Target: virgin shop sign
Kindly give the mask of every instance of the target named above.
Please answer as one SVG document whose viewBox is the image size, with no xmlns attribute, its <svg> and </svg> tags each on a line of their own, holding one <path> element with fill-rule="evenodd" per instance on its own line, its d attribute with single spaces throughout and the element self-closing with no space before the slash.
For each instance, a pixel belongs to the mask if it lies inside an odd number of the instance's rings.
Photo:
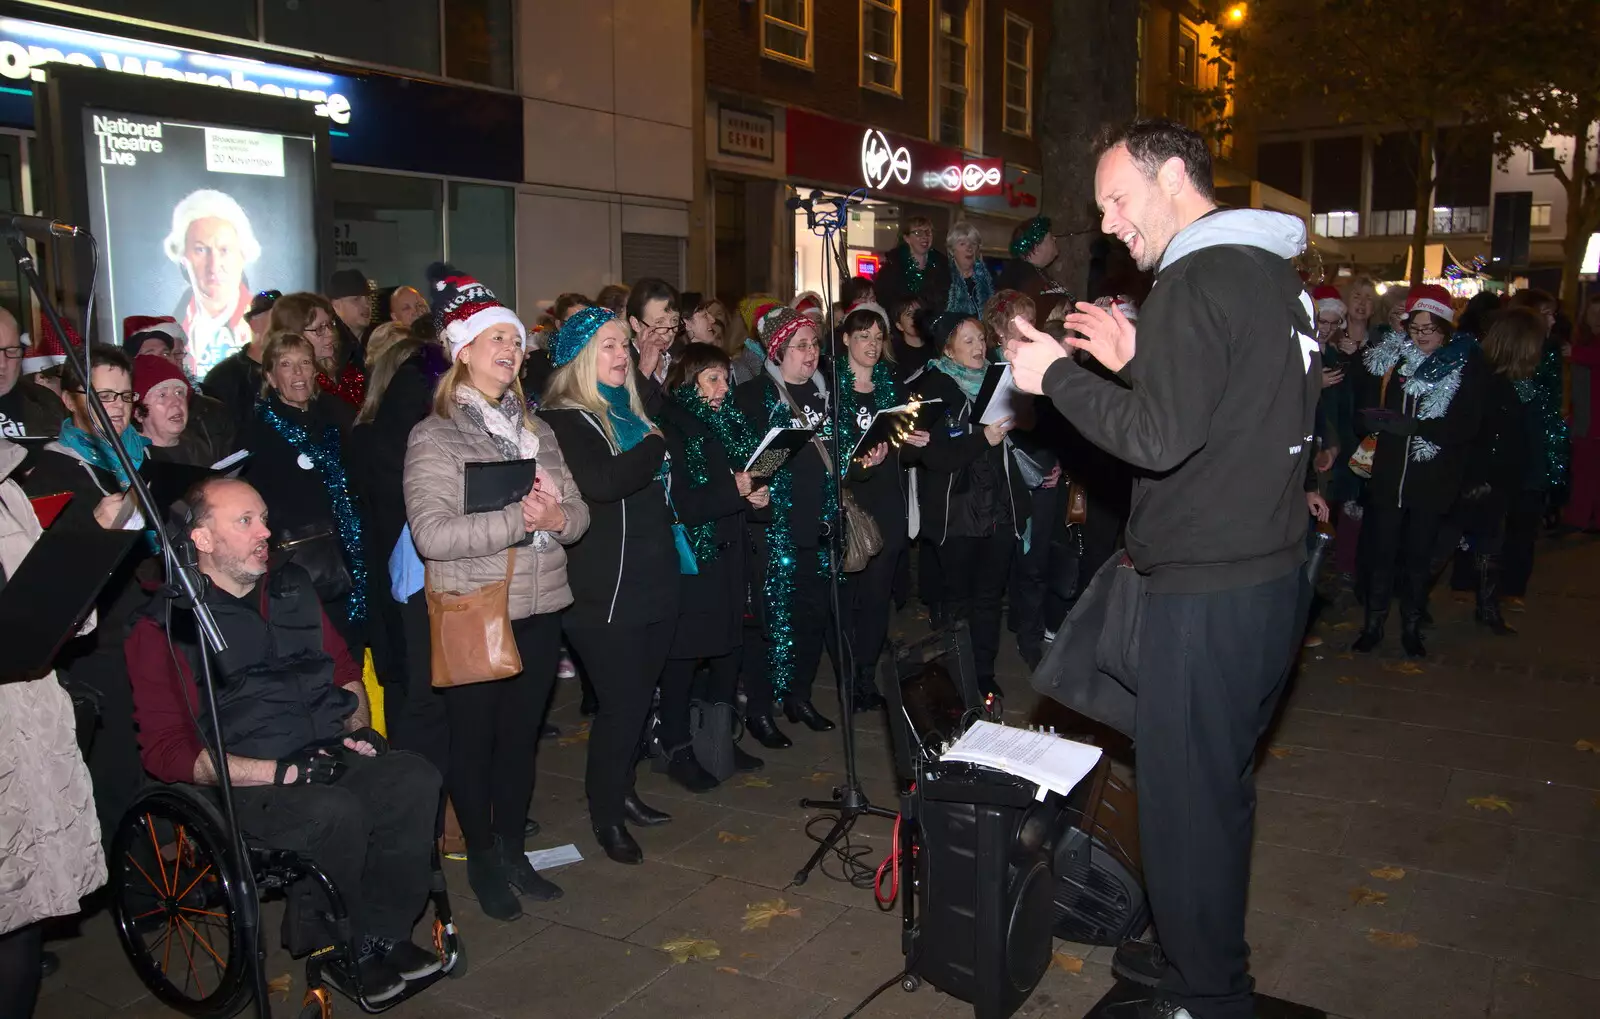
<svg viewBox="0 0 1600 1019">
<path fill-rule="evenodd" d="M 813 180 L 846 189 L 864 188 L 874 192 L 917 199 L 958 203 L 967 197 L 996 196 L 1003 194 L 1003 165 L 1001 160 L 969 156 L 955 149 L 791 108 L 786 115 L 787 168 L 791 177 Z"/>
</svg>

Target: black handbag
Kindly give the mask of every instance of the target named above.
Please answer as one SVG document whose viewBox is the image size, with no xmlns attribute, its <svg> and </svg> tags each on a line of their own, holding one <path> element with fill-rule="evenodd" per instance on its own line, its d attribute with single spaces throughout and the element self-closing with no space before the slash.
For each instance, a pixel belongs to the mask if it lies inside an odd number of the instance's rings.
<svg viewBox="0 0 1600 1019">
<path fill-rule="evenodd" d="M 350 594 L 353 584 L 336 527 L 331 523 L 313 523 L 283 530 L 274 546 L 274 562 L 277 567 L 291 563 L 299 566 L 309 574 L 320 600 L 325 603 L 334 602 Z"/>
<path fill-rule="evenodd" d="M 693 752 L 700 766 L 720 782 L 728 780 L 736 771 L 733 750 L 742 726 L 734 706 L 725 702 L 709 703 L 694 699 L 690 705 L 689 722 Z"/>
<path fill-rule="evenodd" d="M 1097 571 L 1063 623 L 1031 680 L 1035 690 L 1071 709 L 1132 737 L 1135 726 L 1139 655 L 1147 581 L 1134 568 L 1124 552 L 1117 553 Z"/>
</svg>

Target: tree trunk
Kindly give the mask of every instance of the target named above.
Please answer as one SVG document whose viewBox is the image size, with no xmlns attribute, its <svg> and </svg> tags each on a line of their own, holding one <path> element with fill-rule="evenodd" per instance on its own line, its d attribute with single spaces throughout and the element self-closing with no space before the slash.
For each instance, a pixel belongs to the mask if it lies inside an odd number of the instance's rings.
<svg viewBox="0 0 1600 1019">
<path fill-rule="evenodd" d="M 1411 245 L 1411 265 L 1409 287 L 1414 290 L 1424 284 L 1425 277 L 1426 246 L 1431 222 L 1433 189 L 1435 180 L 1434 149 L 1436 128 L 1431 123 L 1419 130 L 1417 135 L 1418 157 L 1416 169 L 1415 219 Z"/>
<path fill-rule="evenodd" d="M 1579 108 L 1586 115 L 1582 117 L 1583 129 L 1574 139 L 1573 160 L 1567 171 L 1565 185 L 1567 206 L 1563 252 L 1563 266 L 1559 298 L 1570 321 L 1578 322 L 1580 310 L 1578 301 L 1581 288 L 1579 274 L 1589 238 L 1597 227 L 1591 174 L 1588 165 L 1591 146 L 1590 133 L 1596 119 L 1600 119 L 1600 109 L 1592 102 L 1586 102 Z"/>
<path fill-rule="evenodd" d="M 1099 216 L 1094 203 L 1094 138 L 1103 125 L 1123 124 L 1136 114 L 1138 4 L 1089 0 L 1054 0 L 1050 49 L 1046 63 L 1038 130 L 1043 163 L 1043 212 L 1050 217 L 1062 251 L 1053 272 L 1075 295 L 1087 298 L 1091 243 L 1100 236 Z"/>
</svg>

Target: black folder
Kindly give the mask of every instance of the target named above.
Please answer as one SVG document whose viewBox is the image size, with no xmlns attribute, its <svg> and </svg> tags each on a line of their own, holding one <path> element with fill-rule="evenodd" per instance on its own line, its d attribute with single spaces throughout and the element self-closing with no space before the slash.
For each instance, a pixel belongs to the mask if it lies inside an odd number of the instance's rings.
<svg viewBox="0 0 1600 1019">
<path fill-rule="evenodd" d="M 97 526 L 76 528 L 55 526 L 45 531 L 0 590 L 0 646 L 6 650 L 0 658 L 0 682 L 36 678 L 50 671 L 62 647 L 77 633 L 115 569 L 144 533 L 137 530 L 107 530 Z"/>
<path fill-rule="evenodd" d="M 509 505 L 519 502 L 527 496 L 532 489 L 536 474 L 536 458 L 509 461 L 467 462 L 465 472 L 464 513 L 499 512 Z"/>
</svg>

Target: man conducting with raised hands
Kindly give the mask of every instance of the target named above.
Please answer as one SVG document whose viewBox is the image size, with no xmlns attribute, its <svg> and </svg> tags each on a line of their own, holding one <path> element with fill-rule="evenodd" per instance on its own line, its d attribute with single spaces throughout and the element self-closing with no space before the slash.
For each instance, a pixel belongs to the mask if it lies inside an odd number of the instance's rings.
<svg viewBox="0 0 1600 1019">
<path fill-rule="evenodd" d="M 1138 469 L 1126 533 L 1127 552 L 1145 591 L 1137 634 L 1136 774 L 1143 869 L 1160 947 L 1132 942 L 1117 952 L 1117 973 L 1153 988 L 1150 997 L 1119 1006 L 1118 1018 L 1252 1019 L 1254 1008 L 1244 924 L 1255 799 L 1252 759 L 1287 677 L 1304 624 L 1301 579 L 1307 514 L 1303 488 L 1320 383 L 1320 364 L 1307 299 L 1290 260 L 1305 248 L 1305 226 L 1294 217 L 1256 210 L 1217 210 L 1208 145 L 1197 133 L 1168 120 L 1138 120 L 1103 137 L 1094 182 L 1103 231 L 1125 242 L 1140 268 L 1157 274 L 1136 331 L 1119 311 L 1081 303 L 1066 320 L 1070 344 L 1098 360 L 1114 377 L 1088 371 L 1051 338 L 1019 321 L 1022 336 L 1006 348 L 1020 388 L 1045 395 L 1087 439 Z"/>
</svg>

